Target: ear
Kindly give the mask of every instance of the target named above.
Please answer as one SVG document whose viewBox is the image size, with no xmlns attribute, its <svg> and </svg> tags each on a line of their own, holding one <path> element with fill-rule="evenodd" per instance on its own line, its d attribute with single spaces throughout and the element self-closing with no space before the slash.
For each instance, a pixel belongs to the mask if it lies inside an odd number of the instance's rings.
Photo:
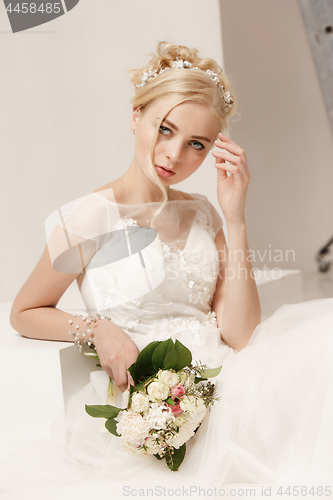
<svg viewBox="0 0 333 500">
<path fill-rule="evenodd" d="M 131 119 L 131 127 L 132 131 L 136 131 L 137 126 L 140 119 L 140 110 L 138 107 L 133 109 Z"/>
</svg>

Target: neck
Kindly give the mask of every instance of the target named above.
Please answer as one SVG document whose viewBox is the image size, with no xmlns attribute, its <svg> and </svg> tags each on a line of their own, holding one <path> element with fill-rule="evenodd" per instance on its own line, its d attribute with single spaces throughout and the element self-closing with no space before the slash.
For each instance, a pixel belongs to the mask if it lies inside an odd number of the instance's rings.
<svg viewBox="0 0 333 500">
<path fill-rule="evenodd" d="M 132 203 L 137 204 L 155 202 L 161 201 L 162 194 L 159 188 L 155 185 L 147 178 L 134 159 L 131 164 L 127 172 L 123 176 L 118 179 L 119 187 L 121 194 L 122 200 L 126 200 L 125 203 Z M 165 186 L 168 195 L 168 199 L 172 199 L 172 195 L 169 186 Z"/>
</svg>

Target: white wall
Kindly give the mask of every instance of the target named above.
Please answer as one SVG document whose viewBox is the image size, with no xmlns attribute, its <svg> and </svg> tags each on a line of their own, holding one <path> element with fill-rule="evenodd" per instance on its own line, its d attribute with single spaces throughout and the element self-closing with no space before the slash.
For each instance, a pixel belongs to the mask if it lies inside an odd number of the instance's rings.
<svg viewBox="0 0 333 500">
<path fill-rule="evenodd" d="M 220 0 L 225 68 L 228 74 L 232 75 L 239 100 L 239 115 L 233 121 L 231 128 L 232 139 L 240 144 L 246 151 L 252 175 L 246 213 L 250 246 L 262 256 L 271 249 L 272 256 L 277 256 L 276 250 L 281 250 L 286 261 L 286 250 L 294 249 L 297 261 L 279 262 L 269 262 L 267 257 L 264 262 L 268 267 L 300 268 L 305 276 L 316 271 L 315 257 L 317 250 L 327 242 L 333 233 L 333 147 L 332 136 L 315 68 L 297 0 Z"/>
<path fill-rule="evenodd" d="M 44 225 L 46 217 L 57 208 L 121 176 L 128 169 L 132 156 L 134 138 L 129 130 L 131 85 L 127 73 L 127 69 L 143 65 L 148 59 L 144 57 L 156 49 L 157 42 L 164 39 L 198 48 L 203 56 L 213 57 L 222 65 L 222 45 L 218 0 L 171 0 L 164 2 L 153 0 L 81 0 L 73 10 L 52 22 L 25 32 L 12 34 L 3 3 L 0 3 L 0 108 L 1 194 L 0 198 L 1 220 L 1 246 L 0 250 L 1 276 L 0 302 L 12 300 L 36 264 L 46 244 Z M 179 184 L 176 188 L 208 195 L 217 208 L 216 185 L 216 170 L 211 159 L 187 182 Z"/>
</svg>

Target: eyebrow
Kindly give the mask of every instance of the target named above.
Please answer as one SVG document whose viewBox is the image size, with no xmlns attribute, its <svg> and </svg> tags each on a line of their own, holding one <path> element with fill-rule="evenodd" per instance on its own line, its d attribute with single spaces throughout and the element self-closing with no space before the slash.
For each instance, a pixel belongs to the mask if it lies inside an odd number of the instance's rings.
<svg viewBox="0 0 333 500">
<path fill-rule="evenodd" d="M 201 140 L 210 143 L 213 141 L 207 138 L 206 137 L 193 135 L 192 137 L 195 139 Z M 173 128 L 177 131 L 178 131 L 178 127 L 174 124 L 173 123 L 166 119 L 164 119 L 162 123 L 164 123 L 163 122 L 167 124 Z"/>
</svg>

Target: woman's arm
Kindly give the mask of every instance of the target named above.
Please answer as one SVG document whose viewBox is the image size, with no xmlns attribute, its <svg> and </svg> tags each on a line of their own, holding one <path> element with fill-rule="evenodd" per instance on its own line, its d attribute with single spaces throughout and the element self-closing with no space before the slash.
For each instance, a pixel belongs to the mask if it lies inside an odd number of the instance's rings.
<svg viewBox="0 0 333 500">
<path fill-rule="evenodd" d="M 68 287 L 80 273 L 65 273 L 57 271 L 52 266 L 49 254 L 48 247 L 46 247 L 40 260 L 14 300 L 10 316 L 10 322 L 13 328 L 19 332 L 22 336 L 35 339 L 50 340 L 73 342 L 73 336 L 69 333 L 70 327 L 68 320 L 73 320 L 73 315 L 60 310 L 55 307 Z M 127 368 L 136 360 L 139 350 L 133 341 L 123 330 L 113 323 L 107 320 L 101 319 L 91 325 L 94 342 L 101 365 L 122 391 L 126 390 L 131 380 Z M 76 317 L 74 324 L 80 324 L 80 331 L 83 320 L 81 317 Z"/>
<path fill-rule="evenodd" d="M 10 318 L 10 322 L 13 328 L 24 337 L 43 340 L 51 340 L 73 342 L 73 338 L 69 331 L 69 325 L 68 320 L 73 318 L 72 314 L 56 309 L 57 304 L 63 294 L 80 273 L 61 273 L 55 270 L 52 266 L 49 255 L 48 248 L 46 247 L 38 263 L 19 292 L 14 301 L 11 311 Z"/>
<path fill-rule="evenodd" d="M 215 165 L 218 170 L 218 200 L 226 220 L 228 235 L 228 249 L 222 229 L 217 235 L 215 241 L 219 252 L 220 264 L 220 270 L 213 302 L 213 308 L 216 314 L 218 325 L 221 329 L 222 339 L 231 347 L 239 351 L 246 346 L 256 326 L 260 323 L 261 315 L 259 298 L 254 278 L 247 239 L 245 219 L 245 206 L 247 190 L 250 178 L 245 151 L 227 137 L 220 134 L 219 139 L 215 144 L 219 149 L 211 154 L 217 159 Z"/>
<path fill-rule="evenodd" d="M 229 248 L 227 247 L 223 231 L 224 230 L 220 230 L 216 237 L 215 242 L 219 253 L 220 267 L 215 294 L 213 300 L 213 310 L 215 311 L 219 328 L 221 328 L 221 337 L 229 346 L 239 351 L 247 346 L 249 340 L 256 326 L 260 323 L 261 317 L 259 298 L 255 281 L 253 277 L 252 263 L 247 260 L 249 253 L 245 224 L 238 226 L 228 226 Z"/>
</svg>

